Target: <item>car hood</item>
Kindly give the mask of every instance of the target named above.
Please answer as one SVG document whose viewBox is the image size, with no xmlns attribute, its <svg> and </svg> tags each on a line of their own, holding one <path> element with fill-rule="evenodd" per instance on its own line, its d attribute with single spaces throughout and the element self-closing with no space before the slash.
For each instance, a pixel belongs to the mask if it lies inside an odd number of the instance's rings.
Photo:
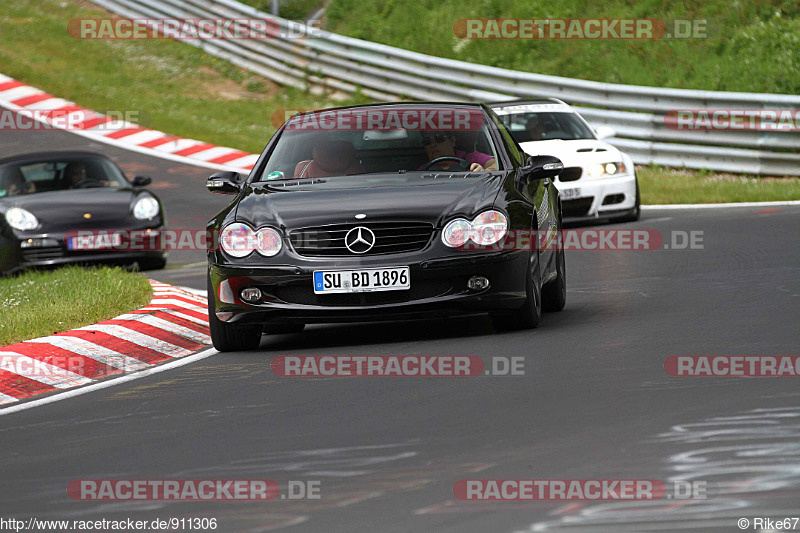
<svg viewBox="0 0 800 533">
<path fill-rule="evenodd" d="M 255 226 L 270 225 L 283 226 L 289 229 L 320 225 L 354 222 L 356 214 L 365 214 L 364 222 L 383 220 L 415 220 L 440 225 L 444 218 L 457 214 L 469 216 L 484 208 L 492 206 L 505 178 L 505 173 L 460 175 L 447 173 L 427 174 L 414 172 L 406 174 L 368 175 L 315 179 L 307 182 L 259 183 L 247 189 L 237 208 L 235 220 L 249 223 Z"/>
<path fill-rule="evenodd" d="M 526 142 L 519 144 L 528 155 L 551 155 L 557 157 L 563 162 L 565 167 L 582 166 L 593 163 L 602 163 L 622 161 L 621 152 L 613 146 L 603 141 L 594 139 L 564 140 L 555 139 L 549 140 Z"/>
<path fill-rule="evenodd" d="M 39 220 L 42 231 L 60 231 L 66 229 L 115 229 L 115 225 L 131 217 L 131 203 L 135 193 L 130 189 L 87 188 L 83 189 L 37 193 L 4 198 L 0 208 L 3 212 L 11 207 L 20 207 L 32 213 Z M 85 218 L 86 213 L 91 217 Z"/>
</svg>

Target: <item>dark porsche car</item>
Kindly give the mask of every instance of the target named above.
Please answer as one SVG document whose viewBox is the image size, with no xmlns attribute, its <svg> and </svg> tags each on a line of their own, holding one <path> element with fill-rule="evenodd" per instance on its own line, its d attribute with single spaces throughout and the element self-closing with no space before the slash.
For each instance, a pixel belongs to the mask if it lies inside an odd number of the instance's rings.
<svg viewBox="0 0 800 533">
<path fill-rule="evenodd" d="M 560 201 L 552 180 L 563 166 L 556 157 L 542 156 L 528 159 L 492 110 L 483 105 L 399 103 L 340 108 L 295 115 L 272 137 L 247 180 L 232 171 L 213 174 L 206 183 L 211 192 L 235 195 L 235 199 L 209 222 L 208 231 L 218 234 L 218 245 L 208 249 L 209 320 L 214 347 L 223 351 L 257 348 L 263 332 L 299 332 L 308 323 L 412 318 L 489 312 L 498 329 L 537 327 L 542 310 L 562 310 L 566 295 L 565 260 L 556 236 L 561 227 Z"/>
<path fill-rule="evenodd" d="M 142 188 L 150 183 L 150 177 L 138 176 L 129 181 L 111 160 L 99 153 L 78 151 L 60 152 L 28 153 L 0 159 L 0 273 L 7 274 L 31 267 L 47 267 L 71 263 L 138 264 L 141 269 L 164 268 L 167 253 L 161 250 L 159 232 L 165 224 L 165 214 L 160 201 L 155 194 Z"/>
</svg>

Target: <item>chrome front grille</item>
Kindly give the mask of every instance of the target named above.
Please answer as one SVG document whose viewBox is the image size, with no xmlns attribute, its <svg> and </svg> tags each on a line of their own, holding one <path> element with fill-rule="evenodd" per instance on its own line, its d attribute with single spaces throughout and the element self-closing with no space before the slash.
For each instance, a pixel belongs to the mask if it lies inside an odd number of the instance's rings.
<svg viewBox="0 0 800 533">
<path fill-rule="evenodd" d="M 347 256 L 368 255 L 366 256 L 418 251 L 425 247 L 429 241 L 433 232 L 433 225 L 429 223 L 417 222 L 361 222 L 310 227 L 293 230 L 289 232 L 289 239 L 295 251 L 300 255 L 315 257 Z M 349 250 L 345 244 L 345 237 L 350 230 L 361 227 L 369 229 L 375 236 L 374 246 L 368 251 L 362 254 L 357 254 Z"/>
</svg>

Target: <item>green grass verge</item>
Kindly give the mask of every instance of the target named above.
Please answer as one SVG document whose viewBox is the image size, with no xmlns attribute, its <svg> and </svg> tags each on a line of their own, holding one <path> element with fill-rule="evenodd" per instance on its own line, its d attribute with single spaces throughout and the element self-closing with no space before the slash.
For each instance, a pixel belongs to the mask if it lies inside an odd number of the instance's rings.
<svg viewBox="0 0 800 533">
<path fill-rule="evenodd" d="M 138 273 L 128 272 L 118 267 L 86 268 L 71 266 L 51 271 L 29 271 L 13 277 L 0 278 L 0 346 L 56 333 L 106 320 L 147 305 L 152 299 L 152 289 L 146 277 Z"/>
<path fill-rule="evenodd" d="M 643 204 L 647 205 L 660 204 L 685 204 L 800 200 L 800 178 L 791 177 L 777 178 L 765 178 L 757 176 L 673 169 L 656 166 L 637 167 L 637 172 Z"/>
<path fill-rule="evenodd" d="M 795 0 L 694 0 L 671 2 L 663 0 L 609 0 L 602 2 L 587 0 L 484 0 L 477 2 L 458 0 L 427 0 L 412 2 L 404 0 L 331 0 L 327 12 L 326 29 L 337 33 L 442 57 L 452 58 L 479 64 L 552 75 L 614 83 L 693 89 L 800 94 L 800 4 Z M 463 40 L 455 36 L 453 26 L 457 20 L 468 18 L 522 18 L 526 19 L 603 18 L 710 19 L 710 36 L 704 39 L 664 40 Z"/>
<path fill-rule="evenodd" d="M 71 19 L 108 17 L 108 13 L 83 3 L 49 0 L 26 1 L 0 0 L 2 27 L 0 34 L 0 72 L 58 96 L 69 99 L 96 111 L 134 111 L 144 118 L 140 125 L 173 134 L 256 153 L 261 151 L 276 129 L 272 122 L 273 112 L 285 110 L 329 107 L 334 105 L 329 99 L 292 89 L 282 89 L 269 81 L 207 54 L 193 46 L 170 40 L 77 40 L 67 34 L 67 24 Z M 362 103 L 363 99 L 355 98 L 335 104 Z"/>
<path fill-rule="evenodd" d="M 94 110 L 138 111 L 145 118 L 140 124 L 173 134 L 258 153 L 276 129 L 271 119 L 274 112 L 289 109 L 321 108 L 367 101 L 357 96 L 343 102 L 281 87 L 185 44 L 168 40 L 106 41 L 75 40 L 67 34 L 67 24 L 72 18 L 109 16 L 106 12 L 83 3 L 48 0 L 21 3 L 13 0 L 0 0 L 3 29 L 0 33 L 0 72 Z M 639 172 L 644 203 L 692 203 L 800 199 L 796 179 L 778 181 L 728 177 L 703 172 L 647 167 Z M 359 37 L 389 42 L 405 27 L 416 28 L 408 42 L 392 43 L 430 53 L 443 52 L 433 45 L 438 32 L 452 41 L 452 22 L 431 33 L 429 19 L 450 20 L 437 2 L 424 4 L 434 14 L 409 17 L 421 8 L 413 2 L 386 1 L 358 4 L 358 25 L 377 29 Z M 576 0 L 548 4 L 548 10 L 536 10 L 536 3 L 522 11 L 518 1 L 485 3 L 484 8 L 461 6 L 453 11 L 459 19 L 485 12 L 485 16 L 524 16 L 544 12 L 550 17 L 567 16 L 584 3 Z M 585 46 L 586 58 L 572 58 L 581 65 L 595 60 L 592 46 L 602 51 L 606 46 L 627 47 L 649 46 L 655 43 L 536 43 L 497 42 L 470 43 L 474 51 L 509 46 L 567 46 Z M 608 6 L 610 17 L 618 11 L 625 16 L 643 16 L 647 11 L 618 0 Z M 532 69 L 554 59 L 546 55 L 525 53 L 516 61 L 503 65 L 521 68 L 533 57 Z M 348 30 L 341 17 L 348 0 L 334 0 L 329 11 L 332 23 Z M 653 59 L 650 69 L 671 77 L 669 64 Z M 754 40 L 751 46 L 766 46 L 781 35 L 769 35 L 767 40 Z M 291 4 L 292 9 L 311 10 L 311 3 L 300 0 Z M 480 53 L 474 61 L 501 61 L 502 54 L 493 59 Z M 695 63 L 695 56 L 681 59 L 684 70 Z M 647 5 L 654 9 L 652 16 L 664 15 L 669 9 Z M 748 59 L 756 70 L 764 68 L 755 55 Z M 800 84 L 800 77 L 794 76 L 795 68 L 782 73 Z M 624 53 L 618 57 L 619 68 L 627 68 Z M 787 65 L 800 60 L 800 53 L 787 60 Z M 777 90 L 773 84 L 751 90 Z M 655 77 L 650 82 L 669 84 L 661 77 Z M 784 47 L 774 53 L 785 59 Z M 676 41 L 668 41 L 657 46 L 674 46 Z M 578 71 L 559 73 L 583 77 Z M 389 17 L 386 21 L 371 19 L 379 15 Z M 760 80 L 755 71 L 746 79 Z M 409 20 L 395 20 L 402 12 Z M 455 5 L 449 0 L 444 0 L 440 6 Z M 597 12 L 597 8 L 590 8 L 585 17 Z M 708 16 L 702 9 L 694 14 Z M 609 78 L 605 81 L 633 81 Z"/>
</svg>

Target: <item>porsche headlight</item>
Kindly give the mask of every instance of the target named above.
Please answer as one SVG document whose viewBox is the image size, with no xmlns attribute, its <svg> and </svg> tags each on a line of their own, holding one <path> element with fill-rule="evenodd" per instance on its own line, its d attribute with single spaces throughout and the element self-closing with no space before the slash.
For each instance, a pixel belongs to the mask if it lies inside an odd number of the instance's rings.
<svg viewBox="0 0 800 533">
<path fill-rule="evenodd" d="M 263 228 L 254 232 L 251 227 L 243 223 L 232 223 L 223 229 L 220 235 L 220 245 L 223 251 L 236 258 L 243 258 L 255 251 L 266 257 L 271 257 L 277 254 L 282 248 L 282 239 L 280 233 L 272 228 Z"/>
<path fill-rule="evenodd" d="M 611 176 L 625 173 L 627 169 L 625 164 L 622 162 L 608 162 L 610 163 L 598 164 L 594 164 L 587 167 L 587 175 L 592 178 L 597 178 L 605 176 Z"/>
<path fill-rule="evenodd" d="M 470 240 L 480 246 L 487 246 L 497 243 L 506 235 L 508 228 L 507 218 L 502 212 L 490 210 L 479 214 L 471 222 L 462 218 L 452 220 L 443 228 L 442 239 L 447 246 L 455 248 L 462 247 Z"/>
<path fill-rule="evenodd" d="M 445 245 L 455 248 L 463 246 L 469 240 L 472 227 L 471 223 L 468 220 L 459 218 L 453 220 L 446 225 L 442 233 L 442 239 Z"/>
<path fill-rule="evenodd" d="M 472 222 L 472 228 L 471 239 L 477 244 L 481 246 L 486 246 L 494 244 L 501 240 L 506 234 L 508 227 L 507 217 L 503 213 L 493 210 L 480 213 Z"/>
<path fill-rule="evenodd" d="M 136 219 L 141 220 L 146 220 L 151 219 L 158 215 L 160 207 L 157 200 L 153 197 L 149 195 L 141 195 L 136 201 L 133 208 L 133 214 Z"/>
<path fill-rule="evenodd" d="M 6 211 L 5 216 L 7 222 L 12 228 L 23 231 L 32 230 L 38 227 L 39 223 L 35 216 L 27 210 L 17 207 L 12 207 Z"/>
</svg>

